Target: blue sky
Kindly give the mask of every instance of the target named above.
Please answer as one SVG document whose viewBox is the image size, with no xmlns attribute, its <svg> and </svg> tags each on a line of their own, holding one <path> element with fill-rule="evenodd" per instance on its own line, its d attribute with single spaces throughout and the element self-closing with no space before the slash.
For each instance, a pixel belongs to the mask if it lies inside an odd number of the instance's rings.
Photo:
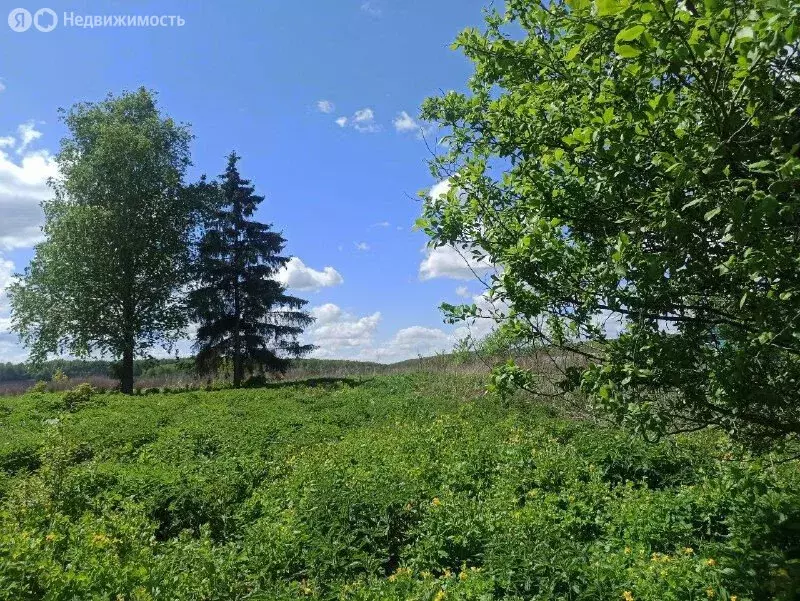
<svg viewBox="0 0 800 601">
<path fill-rule="evenodd" d="M 143 85 L 158 92 L 162 109 L 177 120 L 190 123 L 194 134 L 192 179 L 204 172 L 214 177 L 224 169 L 225 155 L 234 149 L 243 157 L 239 168 L 267 198 L 256 217 L 275 224 L 288 239 L 287 252 L 298 258 L 283 277 L 296 294 L 307 298 L 318 322 L 306 338 L 320 345 L 319 355 L 392 361 L 448 348 L 457 333 L 443 325 L 437 305 L 476 295 L 480 288 L 467 279 L 465 266 L 449 252 L 424 253 L 425 236 L 410 229 L 421 208 L 415 193 L 436 184 L 427 170 L 428 148 L 419 138 L 416 118 L 423 98 L 450 89 L 463 89 L 472 69 L 466 58 L 448 47 L 462 28 L 481 25 L 484 0 L 318 0 L 302 3 L 272 0 L 221 2 L 119 2 L 106 0 L 51 3 L 61 22 L 52 32 L 15 32 L 0 20 L 0 284 L 6 286 L 11 270 L 21 271 L 30 259 L 40 218 L 36 204 L 48 194 L 41 182 L 52 173 L 52 156 L 64 131 L 57 118 L 57 108 Z M 64 13 L 76 15 L 180 15 L 184 27 L 63 27 Z M 0 361 L 22 360 L 24 353 L 8 332 L 8 302 L 0 295 Z M 13 5 L 34 12 L 42 6 L 19 0 Z"/>
</svg>

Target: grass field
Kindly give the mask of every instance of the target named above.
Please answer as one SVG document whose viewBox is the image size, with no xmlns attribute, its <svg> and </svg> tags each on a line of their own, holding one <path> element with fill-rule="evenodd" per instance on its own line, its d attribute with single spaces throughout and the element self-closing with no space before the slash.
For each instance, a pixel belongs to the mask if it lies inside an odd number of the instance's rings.
<svg viewBox="0 0 800 601">
<path fill-rule="evenodd" d="M 61 394 L 41 393 L 0 400 L 0 598 L 17 600 L 276 599 L 451 599 L 734 600 L 795 599 L 800 586 L 800 478 L 796 462 L 778 463 L 774 457 L 748 458 L 721 433 L 702 432 L 652 444 L 587 422 L 572 421 L 520 399 L 506 407 L 484 392 L 481 380 L 470 375 L 419 373 L 275 384 L 259 389 L 153 395 L 129 398 L 104 393 L 66 405 Z"/>
</svg>

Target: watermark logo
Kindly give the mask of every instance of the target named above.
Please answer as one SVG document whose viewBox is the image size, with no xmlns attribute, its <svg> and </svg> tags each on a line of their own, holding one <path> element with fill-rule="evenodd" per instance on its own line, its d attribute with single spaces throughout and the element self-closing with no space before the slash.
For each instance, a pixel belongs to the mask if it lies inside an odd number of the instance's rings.
<svg viewBox="0 0 800 601">
<path fill-rule="evenodd" d="M 46 33 L 54 30 L 58 24 L 58 16 L 56 12 L 49 8 L 42 8 L 38 10 L 32 15 L 31 12 L 23 8 L 16 8 L 9 13 L 8 20 L 9 27 L 14 31 L 19 33 L 27 31 L 33 25 L 38 31 Z"/>
<path fill-rule="evenodd" d="M 64 13 L 60 22 L 64 28 L 81 28 L 85 29 L 131 27 L 184 27 L 185 19 L 179 15 L 83 15 L 69 11 Z M 9 27 L 16 32 L 25 32 L 33 26 L 39 31 L 45 33 L 53 31 L 59 24 L 59 15 L 51 8 L 41 8 L 33 14 L 25 8 L 16 8 L 9 13 L 8 20 Z"/>
<path fill-rule="evenodd" d="M 58 24 L 58 16 L 55 11 L 49 8 L 41 8 L 34 14 L 33 19 L 34 26 L 40 31 L 46 33 L 55 29 Z"/>
<path fill-rule="evenodd" d="M 10 11 L 8 18 L 8 24 L 11 29 L 16 32 L 24 32 L 28 30 L 32 24 L 33 18 L 30 12 L 23 8 L 17 8 Z"/>
</svg>

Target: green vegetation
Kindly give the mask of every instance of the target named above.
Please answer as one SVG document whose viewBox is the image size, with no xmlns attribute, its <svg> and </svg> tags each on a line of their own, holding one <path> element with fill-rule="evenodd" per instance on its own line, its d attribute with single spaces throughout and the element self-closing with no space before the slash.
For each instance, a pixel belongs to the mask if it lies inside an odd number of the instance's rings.
<svg viewBox="0 0 800 601">
<path fill-rule="evenodd" d="M 152 93 L 143 88 L 135 92 L 109 96 L 101 103 L 79 103 L 61 114 L 69 133 L 56 157 L 59 175 L 48 182 L 55 197 L 41 204 L 45 214 L 44 237 L 25 273 L 9 286 L 13 329 L 29 349 L 34 370 L 50 357 L 68 354 L 82 358 L 107 355 L 118 359 L 111 370 L 124 394 L 133 394 L 137 358 L 147 358 L 156 345 L 168 350 L 185 335 L 191 320 L 198 326 L 198 372 L 215 375 L 223 361 L 232 362 L 234 386 L 239 386 L 247 373 L 286 371 L 289 358 L 305 355 L 314 347 L 297 343 L 297 337 L 313 319 L 300 310 L 307 301 L 288 295 L 274 277 L 289 259 L 280 256 L 286 240 L 269 226 L 251 219 L 263 197 L 256 196 L 248 180 L 241 179 L 236 167 L 237 157 L 233 152 L 221 182 L 185 184 L 185 172 L 191 163 L 189 145 L 192 138 L 189 128 L 162 114 Z"/>
<path fill-rule="evenodd" d="M 425 102 L 422 115 L 448 131 L 446 148 L 431 162 L 434 175 L 451 183 L 446 197 L 428 198 L 420 225 L 437 245 L 450 244 L 502 268 L 488 285 L 492 298 L 512 316 L 505 330 L 526 344 L 571 349 L 579 339 L 594 342 L 583 368 L 565 371 L 559 384 L 591 395 L 596 407 L 649 437 L 713 424 L 757 444 L 800 437 L 800 118 L 800 2 L 789 0 L 729 0 L 632 2 L 628 0 L 507 0 L 502 14 L 490 10 L 484 30 L 467 29 L 455 43 L 475 65 L 467 93 L 450 92 Z M 537 375 L 510 364 L 498 372 L 497 385 L 537 386 Z M 452 320 L 471 319 L 479 309 L 444 305 Z M 611 315 L 622 321 L 622 335 L 611 337 L 601 323 Z"/>
<path fill-rule="evenodd" d="M 289 365 L 289 358 L 306 355 L 314 349 L 313 345 L 301 345 L 296 339 L 314 319 L 301 310 L 308 301 L 287 294 L 284 286 L 275 279 L 276 273 L 288 263 L 289 258 L 281 256 L 286 240 L 269 225 L 255 221 L 252 216 L 265 197 L 255 195 L 251 181 L 241 178 L 237 165 L 240 157 L 231 152 L 225 172 L 218 186 L 217 203 L 203 225 L 203 234 L 197 246 L 197 255 L 193 267 L 193 287 L 188 296 L 189 311 L 198 328 L 196 345 L 198 352 L 196 357 L 198 372 L 202 374 L 217 374 L 225 361 L 231 364 L 233 387 L 241 387 L 247 373 L 284 373 Z"/>
<path fill-rule="evenodd" d="M 260 389 L 130 397 L 79 390 L 69 396 L 36 393 L 0 402 L 0 594 L 3 599 L 386 599 L 582 599 L 791 600 L 800 586 L 800 478 L 795 464 L 750 456 L 713 429 L 649 444 L 622 431 L 556 417 L 555 410 L 514 402 L 508 407 L 483 394 L 480 379 L 407 374 L 366 379 L 279 384 Z"/>
<path fill-rule="evenodd" d="M 79 103 L 61 115 L 68 132 L 56 157 L 60 175 L 49 182 L 55 196 L 42 204 L 45 213 L 44 240 L 35 247 L 35 255 L 22 278 L 9 286 L 13 328 L 31 350 L 31 360 L 39 363 L 51 355 L 70 354 L 83 358 L 96 354 L 120 357 L 119 375 L 123 392 L 133 392 L 134 357 L 143 356 L 156 344 L 168 344 L 178 338 L 188 321 L 181 302 L 181 289 L 187 282 L 190 238 L 196 215 L 194 197 L 182 181 L 189 162 L 190 131 L 161 114 L 151 93 L 144 89 L 95 103 Z"/>
<path fill-rule="evenodd" d="M 451 92 L 425 102 L 423 117 L 449 132 L 431 166 L 450 192 L 427 199 L 420 225 L 435 246 L 449 244 L 495 266 L 483 300 L 495 308 L 443 305 L 449 321 L 495 318 L 500 326 L 483 340 L 463 339 L 454 354 L 387 365 L 297 359 L 285 377 L 316 377 L 302 382 L 267 381 L 287 371 L 287 358 L 310 350 L 297 339 L 312 320 L 273 277 L 286 262 L 283 236 L 251 218 L 262 199 L 239 175 L 233 153 L 221 182 L 185 185 L 190 131 L 161 114 L 146 89 L 68 110 L 53 200 L 45 203 L 45 237 L 24 276 L 10 287 L 13 327 L 31 348 L 36 383 L 26 395 L 0 401 L 0 600 L 209 600 L 246 599 L 459 600 L 791 601 L 800 597 L 800 131 L 800 4 L 795 0 L 654 0 L 506 0 L 503 14 L 488 12 L 485 31 L 465 30 L 456 41 L 476 67 L 467 94 Z M 190 322 L 198 324 L 197 360 L 134 361 L 182 337 Z M 106 355 L 120 362 L 41 362 L 63 351 L 77 356 Z M 76 383 L 100 370 L 119 378 L 124 397 L 93 381 Z M 0 379 L 20 378 L 21 369 L 5 364 Z M 619 318 L 620 335 L 610 335 L 602 320 Z M 497 363 L 488 390 L 480 375 Z"/>
</svg>

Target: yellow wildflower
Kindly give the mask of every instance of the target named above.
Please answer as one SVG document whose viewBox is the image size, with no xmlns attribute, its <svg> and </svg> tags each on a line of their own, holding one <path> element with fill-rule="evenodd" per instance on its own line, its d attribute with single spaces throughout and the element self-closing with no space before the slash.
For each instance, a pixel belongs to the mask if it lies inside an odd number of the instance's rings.
<svg viewBox="0 0 800 601">
<path fill-rule="evenodd" d="M 713 567 L 717 565 L 717 561 L 712 558 L 708 558 L 710 559 L 707 559 L 706 564 L 711 567 Z"/>
<path fill-rule="evenodd" d="M 397 577 L 397 575 L 395 574 L 393 574 L 389 576 L 388 579 L 389 582 L 393 582 L 396 581 Z"/>
<path fill-rule="evenodd" d="M 630 546 L 626 546 L 624 549 L 624 553 L 627 554 L 631 554 L 632 550 Z"/>
<path fill-rule="evenodd" d="M 467 580 L 468 576 L 468 573 L 465 571 L 461 571 L 459 574 L 459 578 L 462 582 L 463 581 Z"/>
<path fill-rule="evenodd" d="M 101 533 L 97 533 L 92 536 L 92 543 L 97 546 L 104 546 L 112 542 L 110 538 L 106 535 Z"/>
<path fill-rule="evenodd" d="M 420 574 L 423 579 L 428 579 L 432 577 L 432 573 L 431 572 L 426 570 L 426 571 L 421 572 L 421 574 Z"/>
<path fill-rule="evenodd" d="M 445 569 L 443 573 L 443 577 L 446 578 L 450 578 L 452 574 L 451 570 L 447 569 Z"/>
<path fill-rule="evenodd" d="M 706 588 L 706 593 L 709 599 L 714 598 L 715 596 L 715 592 L 712 588 L 708 588 L 707 590 Z"/>
<path fill-rule="evenodd" d="M 56 536 L 54 533 L 48 533 L 45 538 L 47 542 L 51 542 L 55 541 L 57 537 Z"/>
<path fill-rule="evenodd" d="M 434 497 L 432 500 L 431 504 L 436 507 L 440 506 L 441 504 L 441 502 L 439 498 L 438 497 Z"/>
<path fill-rule="evenodd" d="M 690 547 L 685 547 L 683 550 L 685 554 L 689 555 L 694 553 L 694 549 Z"/>
<path fill-rule="evenodd" d="M 624 591 L 622 595 L 623 600 L 626 601 L 634 601 L 634 599 L 633 595 L 631 591 Z"/>
<path fill-rule="evenodd" d="M 300 584 L 300 588 L 302 593 L 306 595 L 311 595 L 313 592 L 312 588 L 309 586 L 306 580 L 303 580 Z"/>
<path fill-rule="evenodd" d="M 738 599 L 739 598 L 735 595 L 730 596 L 730 601 L 737 601 Z"/>
<path fill-rule="evenodd" d="M 446 598 L 446 594 L 444 590 L 440 590 L 436 595 L 434 598 L 434 601 L 442 601 Z"/>
</svg>

